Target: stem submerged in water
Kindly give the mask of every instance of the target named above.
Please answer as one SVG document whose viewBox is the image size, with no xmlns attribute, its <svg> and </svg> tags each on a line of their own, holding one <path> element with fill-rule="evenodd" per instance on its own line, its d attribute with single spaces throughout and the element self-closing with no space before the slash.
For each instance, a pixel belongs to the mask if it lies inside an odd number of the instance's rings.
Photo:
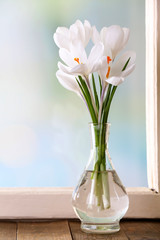
<svg viewBox="0 0 160 240">
<path fill-rule="evenodd" d="M 92 189 L 89 202 L 91 203 L 94 196 L 96 197 L 97 205 L 102 210 L 110 208 L 110 199 L 109 182 L 109 178 L 108 173 L 106 170 L 106 146 L 107 148 L 106 139 L 106 134 L 108 134 L 107 124 L 101 124 L 97 125 L 93 124 L 92 127 L 93 132 L 92 132 L 94 139 L 94 143 L 95 145 L 93 146 L 94 150 L 94 170 L 91 176 L 92 182 Z"/>
</svg>

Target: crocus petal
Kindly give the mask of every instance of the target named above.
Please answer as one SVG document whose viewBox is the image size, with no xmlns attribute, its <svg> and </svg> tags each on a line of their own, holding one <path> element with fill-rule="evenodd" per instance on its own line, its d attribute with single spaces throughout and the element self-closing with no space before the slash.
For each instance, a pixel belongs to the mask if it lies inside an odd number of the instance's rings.
<svg viewBox="0 0 160 240">
<path fill-rule="evenodd" d="M 91 73 L 92 71 L 93 73 L 93 68 L 95 68 L 95 66 L 102 56 L 103 55 L 104 47 L 102 43 L 100 42 L 95 45 L 94 46 L 91 50 L 90 54 L 88 58 L 88 67 Z"/>
<path fill-rule="evenodd" d="M 70 70 L 69 73 L 75 75 L 88 75 L 89 74 L 87 65 L 85 64 L 80 64 Z"/>
<path fill-rule="evenodd" d="M 88 43 L 92 34 L 92 29 L 90 24 L 86 19 L 84 22 L 85 36 L 84 46 L 85 48 Z"/>
<path fill-rule="evenodd" d="M 64 35 L 60 33 L 58 33 L 56 32 L 53 36 L 54 40 L 56 44 L 59 48 L 64 48 L 68 49 L 70 44 L 70 42 L 68 38 L 64 37 Z"/>
<path fill-rule="evenodd" d="M 117 86 L 123 82 L 124 80 L 124 78 L 122 77 L 116 76 L 112 76 L 114 77 L 111 77 L 107 79 L 106 78 L 106 82 L 107 82 L 113 85 L 113 86 Z"/>
<path fill-rule="evenodd" d="M 85 31 L 83 23 L 79 20 L 77 20 L 75 24 L 77 26 L 80 38 L 84 44 L 85 41 Z"/>
<path fill-rule="evenodd" d="M 130 31 L 128 28 L 123 28 L 124 38 L 123 36 L 123 41 L 121 47 L 122 50 L 126 45 L 129 39 Z"/>
<path fill-rule="evenodd" d="M 131 65 L 135 63 L 136 57 L 136 53 L 133 51 L 128 51 L 126 52 L 120 57 L 118 61 L 114 63 L 112 68 L 111 71 L 111 75 L 117 75 L 122 72 L 122 70 L 124 67 L 129 58 L 130 58 L 130 60 L 127 66 L 127 68 L 131 66 Z"/>
<path fill-rule="evenodd" d="M 58 33 L 64 36 L 69 38 L 69 29 L 65 27 L 59 27 L 56 29 L 56 33 Z"/>
<path fill-rule="evenodd" d="M 132 64 L 132 65 L 126 68 L 127 69 L 123 71 L 121 75 L 123 77 L 125 77 L 129 75 L 135 68 L 135 64 Z"/>
<path fill-rule="evenodd" d="M 101 30 L 100 35 L 101 40 L 104 44 L 105 42 L 105 41 L 108 29 L 107 27 L 103 27 Z"/>
<path fill-rule="evenodd" d="M 113 60 L 112 53 L 111 49 L 108 47 L 104 47 L 104 56 L 106 56 L 106 62 L 107 60 L 107 56 L 109 56 L 111 60 Z"/>
<path fill-rule="evenodd" d="M 106 80 L 106 75 L 108 67 L 108 64 L 106 60 L 106 56 L 103 56 L 100 60 L 100 62 L 99 60 L 100 66 L 98 72 L 99 76 L 100 76 L 102 81 Z"/>
<path fill-rule="evenodd" d="M 65 73 L 60 70 L 59 69 L 56 73 L 56 75 L 60 83 L 63 87 L 67 89 L 75 92 L 79 95 L 80 95 L 80 92 L 79 87 L 76 81 L 75 76 L 70 75 Z"/>
<path fill-rule="evenodd" d="M 83 43 L 84 45 L 85 39 L 85 32 L 84 27 L 81 21 L 79 20 L 77 20 L 74 25 L 73 23 L 70 27 L 70 31 L 71 41 L 79 41 Z"/>
<path fill-rule="evenodd" d="M 79 58 L 79 62 L 82 63 L 86 63 L 87 59 L 87 57 L 86 52 L 84 46 L 79 42 L 74 43 L 76 44 L 72 44 L 71 43 L 70 48 L 71 53 L 72 51 L 73 59 L 75 58 Z M 77 63 L 76 64 L 77 66 Z"/>
<path fill-rule="evenodd" d="M 74 62 L 74 57 L 68 50 L 64 48 L 60 48 L 59 53 L 60 58 L 62 59 L 64 63 L 67 63 L 65 64 L 71 67 L 74 67 L 76 64 L 75 60 Z"/>
<path fill-rule="evenodd" d="M 108 27 L 105 35 L 105 41 L 104 45 L 107 46 L 109 45 L 111 49 L 112 53 L 112 55 L 113 59 L 114 59 L 120 50 L 120 47 L 123 41 L 124 34 L 122 28 L 119 26 L 115 25 Z"/>
<path fill-rule="evenodd" d="M 96 44 L 101 41 L 99 32 L 97 30 L 95 26 L 93 26 L 92 31 L 92 40 L 94 44 Z"/>
<path fill-rule="evenodd" d="M 58 68 L 63 72 L 67 74 L 71 74 L 70 73 L 71 68 L 69 67 L 68 67 L 60 62 L 58 62 Z"/>
<path fill-rule="evenodd" d="M 65 27 L 59 27 L 56 29 L 56 33 L 57 33 L 61 34 L 65 36 L 69 36 L 69 29 Z"/>
<path fill-rule="evenodd" d="M 85 64 L 79 64 L 76 66 L 72 68 L 68 67 L 60 62 L 58 62 L 58 68 L 62 71 L 67 74 L 74 75 L 87 75 L 88 71 L 87 65 Z"/>
<path fill-rule="evenodd" d="M 98 61 L 94 64 L 93 65 L 90 69 L 90 73 L 92 73 L 96 72 L 100 69 L 101 65 L 101 61 Z"/>
</svg>

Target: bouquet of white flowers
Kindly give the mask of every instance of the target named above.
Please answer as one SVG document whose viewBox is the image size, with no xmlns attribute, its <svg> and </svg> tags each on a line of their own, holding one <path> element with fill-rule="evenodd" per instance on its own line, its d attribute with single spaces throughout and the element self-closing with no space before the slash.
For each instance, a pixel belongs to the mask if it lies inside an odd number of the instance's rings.
<svg viewBox="0 0 160 240">
<path fill-rule="evenodd" d="M 58 61 L 58 66 L 59 70 L 57 71 L 56 75 L 60 83 L 66 88 L 77 93 L 82 98 L 86 105 L 90 114 L 92 121 L 92 123 L 98 127 L 94 128 L 96 153 L 94 157 L 94 169 L 91 176 L 94 192 L 97 198 L 97 205 L 101 207 L 101 209 L 106 209 L 110 208 L 110 201 L 109 188 L 107 178 L 107 172 L 104 176 L 102 172 L 106 171 L 106 158 L 105 154 L 106 146 L 106 129 L 105 125 L 108 121 L 108 117 L 112 100 L 118 85 L 122 83 L 125 77 L 129 75 L 134 70 L 136 55 L 134 51 L 128 51 L 124 53 L 117 59 L 115 58 L 126 45 L 129 38 L 129 29 L 115 25 L 108 27 L 103 27 L 99 34 L 95 26 L 92 27 L 88 21 L 84 21 L 84 24 L 78 19 L 69 29 L 65 27 L 58 27 L 54 36 L 54 40 L 59 49 L 59 55 L 63 63 Z M 91 39 L 94 44 L 88 56 L 85 49 Z M 90 204 L 93 201 L 89 200 Z"/>
</svg>

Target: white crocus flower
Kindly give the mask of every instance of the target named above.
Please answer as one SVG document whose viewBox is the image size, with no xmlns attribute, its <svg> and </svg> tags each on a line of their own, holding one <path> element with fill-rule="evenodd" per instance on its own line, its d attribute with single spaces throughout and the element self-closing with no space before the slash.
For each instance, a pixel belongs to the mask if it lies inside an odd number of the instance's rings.
<svg viewBox="0 0 160 240">
<path fill-rule="evenodd" d="M 60 69 L 68 74 L 77 75 L 77 76 L 80 75 L 84 77 L 84 78 L 88 78 L 90 74 L 98 70 L 100 66 L 102 56 L 104 51 L 104 47 L 102 43 L 99 43 L 95 45 L 92 48 L 88 58 L 87 57 L 84 47 L 80 44 L 75 46 L 73 45 L 69 48 L 71 48 L 71 51 L 66 50 L 68 49 L 61 48 L 59 52 L 60 57 L 66 65 L 59 63 L 58 65 Z"/>
<path fill-rule="evenodd" d="M 103 27 L 99 34 L 95 26 L 93 27 L 92 38 L 93 43 L 95 44 L 99 42 L 102 42 L 104 45 L 104 56 L 108 56 L 107 55 L 108 48 L 110 48 L 112 53 L 112 56 L 113 60 L 114 60 L 118 53 L 124 48 L 128 41 L 129 37 L 129 32 L 130 32 L 128 28 L 121 28 L 121 27 L 117 25 L 113 25 L 109 27 Z"/>
<path fill-rule="evenodd" d="M 108 55 L 106 61 L 106 57 L 103 57 L 101 67 L 99 71 L 99 74 L 102 80 L 115 86 L 116 86 L 123 82 L 125 77 L 127 76 L 134 70 L 135 66 L 135 62 L 136 56 L 135 52 L 131 51 L 128 51 L 121 56 L 117 62 L 112 62 L 112 60 Z M 125 70 L 123 70 L 126 63 L 127 63 Z M 128 64 L 127 62 L 128 60 Z"/>
<path fill-rule="evenodd" d="M 92 31 L 92 28 L 90 24 L 87 20 L 84 21 L 84 25 L 80 20 L 78 20 L 73 24 L 71 25 L 69 29 L 65 27 L 58 27 L 53 37 L 56 44 L 59 48 L 63 48 L 69 50 L 70 50 L 70 46 L 72 42 L 74 44 L 76 45 L 78 40 L 85 48 L 88 43 L 90 39 Z"/>
<path fill-rule="evenodd" d="M 99 67 L 100 67 L 101 59 L 102 56 L 104 51 L 104 47 L 102 43 L 95 44 L 93 48 L 92 48 L 88 58 L 87 57 L 84 47 L 79 43 L 76 46 L 71 44 L 70 49 L 72 50 L 70 51 L 66 50 L 68 49 L 60 48 L 59 53 L 60 57 L 66 65 L 65 65 L 60 62 L 58 64 L 59 69 L 63 72 L 69 75 L 73 75 L 78 77 L 78 75 L 81 75 L 86 82 L 89 90 L 93 106 L 94 109 L 96 114 L 99 115 L 98 114 L 94 99 L 90 85 L 89 80 L 89 75 L 94 72 L 98 71 Z"/>
</svg>

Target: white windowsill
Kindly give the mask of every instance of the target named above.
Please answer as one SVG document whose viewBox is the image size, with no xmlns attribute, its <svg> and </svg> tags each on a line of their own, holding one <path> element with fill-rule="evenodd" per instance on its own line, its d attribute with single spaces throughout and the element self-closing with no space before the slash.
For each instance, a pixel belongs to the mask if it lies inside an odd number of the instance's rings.
<svg viewBox="0 0 160 240">
<path fill-rule="evenodd" d="M 50 188 L 0 188 L 0 219 L 40 219 L 63 218 L 76 218 L 75 214 L 72 207 L 71 199 L 73 188 L 55 188 L 48 187 Z M 152 191 L 147 188 L 126 188 L 129 196 L 129 208 L 125 217 L 128 218 L 160 218 L 160 195 Z"/>
</svg>

